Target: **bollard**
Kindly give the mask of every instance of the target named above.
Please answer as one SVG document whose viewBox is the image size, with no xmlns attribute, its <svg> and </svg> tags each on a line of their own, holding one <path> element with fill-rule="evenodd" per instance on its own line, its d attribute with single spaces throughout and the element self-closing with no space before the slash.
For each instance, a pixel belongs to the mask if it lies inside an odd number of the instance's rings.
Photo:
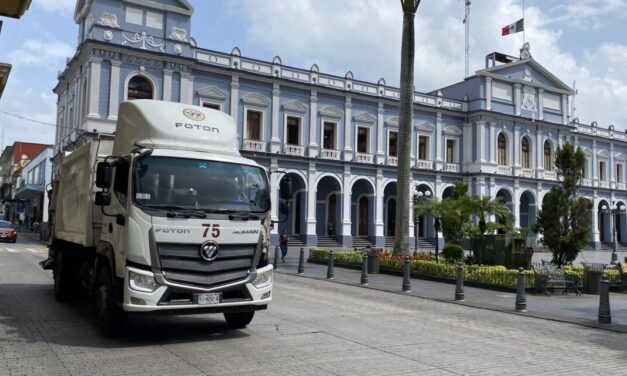
<svg viewBox="0 0 627 376">
<path fill-rule="evenodd" d="M 329 252 L 328 262 L 327 279 L 334 279 L 334 255 L 332 250 L 330 251 Z"/>
<path fill-rule="evenodd" d="M 456 279 L 455 300 L 458 301 L 464 301 L 465 299 L 463 280 L 463 274 L 464 268 L 462 263 L 458 263 L 456 270 Z"/>
<path fill-rule="evenodd" d="M 522 267 L 520 266 L 518 276 L 518 282 L 517 293 L 516 297 L 515 308 L 517 312 L 527 312 L 526 305 L 525 279 L 525 274 Z"/>
<path fill-rule="evenodd" d="M 600 298 L 599 303 L 598 318 L 598 322 L 602 324 L 611 324 L 611 315 L 609 297 L 609 282 L 607 277 L 604 273 L 599 283 L 600 284 L 599 288 Z"/>
<path fill-rule="evenodd" d="M 304 254 L 305 252 L 303 247 L 301 247 L 300 252 L 298 269 L 297 273 L 300 274 L 304 274 Z"/>
<path fill-rule="evenodd" d="M 403 266 L 403 274 L 402 291 L 405 292 L 410 292 L 411 290 L 410 273 L 410 260 L 409 256 L 405 256 Z"/>
<path fill-rule="evenodd" d="M 273 263 L 273 267 L 275 270 L 278 269 L 279 250 L 279 247 L 277 246 L 275 246 L 275 250 Z"/>
<path fill-rule="evenodd" d="M 362 262 L 362 268 L 361 281 L 361 285 L 368 285 L 368 270 L 367 272 L 368 264 L 368 255 L 367 251 L 363 251 Z"/>
</svg>

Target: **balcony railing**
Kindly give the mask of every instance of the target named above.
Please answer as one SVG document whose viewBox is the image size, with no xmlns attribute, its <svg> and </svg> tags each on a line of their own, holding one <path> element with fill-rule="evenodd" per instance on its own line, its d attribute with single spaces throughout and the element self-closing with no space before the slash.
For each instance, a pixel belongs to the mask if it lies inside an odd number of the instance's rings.
<svg viewBox="0 0 627 376">
<path fill-rule="evenodd" d="M 459 164 L 451 163 L 446 163 L 445 167 L 445 171 L 450 172 L 460 172 L 460 166 Z"/>
<path fill-rule="evenodd" d="M 600 179 L 599 184 L 599 188 L 609 188 L 609 182 L 607 181 L 601 181 Z"/>
<path fill-rule="evenodd" d="M 372 156 L 371 154 L 363 153 L 356 153 L 355 158 L 355 162 L 362 163 L 372 163 Z"/>
<path fill-rule="evenodd" d="M 433 169 L 433 161 L 422 160 L 418 160 L 416 166 L 417 168 L 422 169 L 426 169 L 430 170 Z"/>
<path fill-rule="evenodd" d="M 288 155 L 297 156 L 304 156 L 304 147 L 300 145 L 285 144 L 284 147 L 284 154 Z"/>
<path fill-rule="evenodd" d="M 547 179 L 556 180 L 557 178 L 556 172 L 554 171 L 545 171 L 544 175 L 545 179 Z"/>
<path fill-rule="evenodd" d="M 527 168 L 523 168 L 522 171 L 522 175 L 523 177 L 532 178 L 534 177 L 534 170 L 532 169 Z"/>
<path fill-rule="evenodd" d="M 392 156 L 388 156 L 387 159 L 387 164 L 390 166 L 397 166 L 398 164 L 398 157 Z"/>
<path fill-rule="evenodd" d="M 582 184 L 585 186 L 592 186 L 593 184 L 592 185 L 592 181 L 593 180 L 589 179 L 584 178 L 583 180 L 582 178 Z"/>
<path fill-rule="evenodd" d="M 266 146 L 265 142 L 256 140 L 244 140 L 244 150 L 246 150 L 264 152 L 266 151 Z"/>
<path fill-rule="evenodd" d="M 497 174 L 506 175 L 511 175 L 511 168 L 508 166 L 497 166 Z"/>
<path fill-rule="evenodd" d="M 321 156 L 321 158 L 325 159 L 334 160 L 339 160 L 340 158 L 340 152 L 339 150 L 329 149 L 322 149 Z"/>
<path fill-rule="evenodd" d="M 621 182 L 617 183 L 616 184 L 616 189 L 621 190 L 625 190 L 626 188 L 626 184 L 624 183 L 619 183 Z"/>
</svg>

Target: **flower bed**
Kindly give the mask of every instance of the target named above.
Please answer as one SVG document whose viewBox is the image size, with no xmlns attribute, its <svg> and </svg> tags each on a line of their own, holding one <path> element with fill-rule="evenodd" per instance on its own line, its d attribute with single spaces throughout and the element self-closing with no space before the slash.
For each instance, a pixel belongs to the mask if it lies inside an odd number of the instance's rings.
<svg viewBox="0 0 627 376">
<path fill-rule="evenodd" d="M 503 266 L 464 265 L 464 281 L 477 284 L 508 289 L 516 289 L 518 269 L 507 269 Z M 422 255 L 410 256 L 410 265 L 411 275 L 418 278 L 422 277 L 445 280 L 454 281 L 456 276 L 456 265 L 427 259 Z M 349 249 L 338 249 L 334 250 L 334 265 L 358 269 L 362 264 L 362 252 Z M 382 273 L 400 274 L 402 270 L 403 260 L 401 256 L 393 256 L 389 251 L 379 252 L 380 262 L 380 269 Z M 308 262 L 328 264 L 328 251 L 320 248 L 311 248 Z M 579 277 L 579 285 L 582 286 L 583 280 L 583 266 L 564 266 L 566 274 Z M 609 269 L 605 271 L 611 285 L 619 285 L 620 277 L 618 270 Z M 526 288 L 535 288 L 534 272 L 530 270 L 524 270 Z"/>
</svg>

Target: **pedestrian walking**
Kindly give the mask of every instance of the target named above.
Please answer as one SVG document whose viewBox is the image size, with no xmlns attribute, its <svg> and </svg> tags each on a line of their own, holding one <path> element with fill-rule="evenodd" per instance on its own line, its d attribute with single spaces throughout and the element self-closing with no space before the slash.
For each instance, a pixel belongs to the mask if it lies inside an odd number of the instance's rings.
<svg viewBox="0 0 627 376">
<path fill-rule="evenodd" d="M 288 239 L 287 230 L 284 229 L 281 234 L 280 237 L 280 246 L 282 258 L 282 262 L 285 263 L 285 258 L 287 254 L 288 250 Z"/>
</svg>

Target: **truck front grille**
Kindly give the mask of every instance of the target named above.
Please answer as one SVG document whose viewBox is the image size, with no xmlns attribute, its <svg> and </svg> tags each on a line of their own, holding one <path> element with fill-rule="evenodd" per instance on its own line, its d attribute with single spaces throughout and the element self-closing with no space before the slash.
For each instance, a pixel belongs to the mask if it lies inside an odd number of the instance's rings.
<svg viewBox="0 0 627 376">
<path fill-rule="evenodd" d="M 246 278 L 252 266 L 256 245 L 220 245 L 220 250 L 216 259 L 209 263 L 200 257 L 200 244 L 174 244 L 162 243 L 157 245 L 157 249 L 163 274 L 169 282 L 189 284 L 204 287 L 212 287 L 222 284 L 240 281 Z"/>
</svg>

